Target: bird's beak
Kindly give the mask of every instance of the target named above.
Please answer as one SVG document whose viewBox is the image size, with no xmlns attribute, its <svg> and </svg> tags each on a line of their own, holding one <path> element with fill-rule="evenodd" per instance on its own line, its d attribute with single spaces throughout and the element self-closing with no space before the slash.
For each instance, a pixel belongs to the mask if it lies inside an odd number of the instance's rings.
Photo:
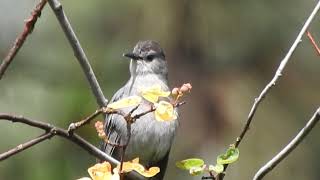
<svg viewBox="0 0 320 180">
<path fill-rule="evenodd" d="M 131 53 L 124 53 L 123 56 L 126 57 L 131 58 L 129 59 L 137 60 L 141 59 L 139 56 L 134 53 L 130 52 Z"/>
</svg>

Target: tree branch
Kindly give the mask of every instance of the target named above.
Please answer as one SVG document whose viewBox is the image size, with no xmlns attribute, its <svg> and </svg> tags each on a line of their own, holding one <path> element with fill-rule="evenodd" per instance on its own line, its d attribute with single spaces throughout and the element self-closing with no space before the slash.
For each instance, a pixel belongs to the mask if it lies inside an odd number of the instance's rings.
<svg viewBox="0 0 320 180">
<path fill-rule="evenodd" d="M 245 135 L 249 128 L 251 122 L 259 105 L 273 86 L 275 86 L 277 81 L 282 75 L 282 73 L 287 63 L 295 50 L 300 42 L 302 37 L 306 31 L 315 16 L 319 10 L 320 6 L 320 1 L 319 1 L 310 15 L 303 26 L 297 37 L 286 55 L 282 60 L 273 78 L 266 86 L 262 91 L 258 97 L 256 98 L 248 116 L 247 121 L 243 130 L 240 135 L 237 139 L 235 143 L 236 147 L 238 147 Z"/>
<path fill-rule="evenodd" d="M 48 0 L 41 0 L 36 6 L 34 10 L 32 11 L 31 16 L 30 18 L 25 21 L 25 25 L 23 31 L 16 39 L 13 46 L 12 47 L 9 51 L 7 55 L 3 60 L 0 66 L 0 80 L 1 80 L 11 62 L 12 62 L 14 58 L 24 43 L 27 38 L 29 34 L 31 34 L 34 28 L 34 26 L 38 18 L 40 17 L 42 9 L 43 9 L 47 1 Z"/>
<path fill-rule="evenodd" d="M 83 71 L 90 85 L 92 91 L 95 97 L 97 102 L 100 107 L 103 107 L 107 105 L 108 101 L 104 96 L 99 84 L 93 71 L 85 53 L 82 48 L 80 43 L 68 19 L 63 10 L 61 3 L 57 0 L 48 0 L 50 6 L 54 12 L 59 22 L 62 29 L 63 29 L 64 33 L 68 40 L 73 50 L 75 56 L 80 64 Z"/>
<path fill-rule="evenodd" d="M 0 161 L 4 160 L 12 156 L 33 146 L 47 139 L 50 139 L 54 134 L 53 135 L 50 131 L 49 133 L 45 133 L 42 135 L 27 142 L 19 145 L 16 147 L 7 151 L 7 152 L 0 154 Z"/>
<path fill-rule="evenodd" d="M 30 126 L 45 130 L 46 132 L 45 134 L 25 143 L 19 146 L 25 147 L 23 148 L 16 147 L 4 153 L 0 154 L 0 161 L 1 161 L 9 157 L 25 150 L 28 148 L 33 146 L 45 140 L 55 136 L 59 136 L 64 138 L 76 144 L 80 147 L 85 150 L 90 154 L 101 160 L 107 161 L 116 166 L 120 164 L 120 162 L 93 145 L 85 140 L 77 134 L 73 133 L 68 133 L 68 131 L 58 127 L 52 125 L 48 123 L 44 123 L 40 121 L 38 121 L 21 116 L 17 116 L 3 113 L 0 113 L 0 120 L 6 120 L 11 121 L 14 123 L 19 122 L 17 123 L 22 123 Z M 129 173 L 129 176 L 139 180 L 139 179 L 144 180 L 145 178 L 141 175 L 134 171 Z"/>
<path fill-rule="evenodd" d="M 309 39 L 315 50 L 316 51 L 318 56 L 320 56 L 320 50 L 311 33 L 309 32 L 311 31 L 307 31 L 307 36 Z"/>
<path fill-rule="evenodd" d="M 110 108 L 104 107 L 101 108 L 96 110 L 96 111 L 87 117 L 82 120 L 70 124 L 68 128 L 68 132 L 71 133 L 72 133 L 77 129 L 85 125 L 90 123 L 93 119 L 102 113 L 107 114 L 117 114 L 123 117 L 128 123 L 129 120 L 132 124 L 134 122 L 141 117 L 147 114 L 156 110 L 156 108 L 152 106 L 150 109 L 140 113 L 133 116 L 132 115 L 135 110 L 139 107 L 139 105 L 135 107 L 127 114 L 120 110 L 115 110 Z M 187 103 L 184 101 L 180 102 L 178 102 L 172 105 L 175 107 L 178 107 Z"/>
<path fill-rule="evenodd" d="M 319 107 L 312 117 L 307 123 L 300 131 L 295 137 L 296 138 L 292 139 L 290 143 L 275 156 L 256 173 L 253 179 L 254 180 L 260 180 L 269 172 L 276 166 L 286 157 L 302 142 L 315 126 L 320 119 L 320 107 Z"/>
<path fill-rule="evenodd" d="M 315 16 L 319 10 L 320 8 L 320 1 L 318 1 L 318 2 L 313 10 L 305 22 L 303 26 L 291 47 L 286 55 L 281 61 L 275 74 L 271 81 L 269 82 L 261 92 L 257 98 L 255 98 L 254 102 L 250 111 L 248 115 L 247 120 L 243 129 L 240 134 L 237 138 L 235 142 L 235 147 L 238 147 L 249 129 L 252 120 L 254 116 L 257 109 L 268 93 L 271 89 L 271 88 L 275 86 L 277 81 L 282 75 L 282 73 L 288 62 L 293 53 L 301 41 L 302 36 L 303 36 L 307 29 L 310 25 Z M 225 173 L 222 173 L 217 176 L 217 180 L 223 180 Z M 225 172 L 228 166 L 229 165 L 225 165 L 224 172 Z"/>
<path fill-rule="evenodd" d="M 49 133 L 46 134 L 51 134 L 51 137 L 55 136 L 57 135 L 59 136 L 67 139 L 78 145 L 91 154 L 96 157 L 102 160 L 106 160 L 115 165 L 118 165 L 119 163 L 118 161 L 100 150 L 76 134 L 69 134 L 68 131 L 58 127 L 56 127 L 50 124 L 41 122 L 42 121 L 38 121 L 20 116 L 17 116 L 8 114 L 0 113 L 0 120 L 8 120 L 13 122 L 16 123 L 16 122 L 25 124 L 34 127 L 45 130 L 45 131 Z M 29 146 L 30 147 L 37 144 L 38 143 L 35 143 Z M 41 140 L 37 140 L 40 142 L 44 140 L 46 139 Z M 47 139 L 51 138 L 49 137 L 48 137 Z M 21 152 L 22 150 L 18 151 Z"/>
<path fill-rule="evenodd" d="M 68 128 L 68 132 L 71 133 L 75 132 L 74 131 L 82 126 L 84 126 L 86 124 L 90 123 L 92 119 L 93 120 L 96 117 L 102 113 L 103 113 L 103 109 L 105 108 L 101 108 L 95 111 L 95 112 L 84 119 L 80 121 L 73 123 L 70 124 Z"/>
</svg>

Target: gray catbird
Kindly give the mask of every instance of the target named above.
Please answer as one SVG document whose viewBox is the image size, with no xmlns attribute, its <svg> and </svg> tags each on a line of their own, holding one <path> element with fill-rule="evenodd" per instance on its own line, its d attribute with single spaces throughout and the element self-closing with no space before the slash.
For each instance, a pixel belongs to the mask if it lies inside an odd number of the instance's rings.
<svg viewBox="0 0 320 180">
<path fill-rule="evenodd" d="M 177 120 L 166 122 L 160 122 L 156 120 L 153 113 L 150 113 L 139 118 L 131 127 L 131 138 L 125 154 L 124 160 L 127 161 L 139 157 L 140 163 L 147 167 L 155 166 L 160 167 L 160 173 L 151 179 L 159 180 L 163 179 L 168 161 L 169 153 L 178 124 Z M 139 95 L 141 88 L 146 88 L 156 85 L 160 85 L 163 91 L 170 91 L 168 84 L 168 74 L 167 63 L 165 59 L 165 55 L 162 49 L 158 43 L 154 41 L 147 40 L 138 42 L 134 48 L 133 52 L 124 54 L 124 56 L 131 59 L 130 66 L 130 72 L 131 76 L 127 83 L 115 93 L 110 102 L 114 102 L 123 98 L 134 95 Z M 123 117 L 115 114 L 107 116 L 105 120 L 105 131 L 107 136 L 112 143 L 124 144 L 127 139 L 127 128 L 126 123 Z M 103 150 L 117 159 L 120 160 L 122 149 L 111 145 L 103 144 Z M 137 114 L 145 111 L 149 109 L 151 104 L 146 101 L 144 101 L 133 114 Z M 128 113 L 131 109 L 127 108 L 122 111 Z"/>
</svg>

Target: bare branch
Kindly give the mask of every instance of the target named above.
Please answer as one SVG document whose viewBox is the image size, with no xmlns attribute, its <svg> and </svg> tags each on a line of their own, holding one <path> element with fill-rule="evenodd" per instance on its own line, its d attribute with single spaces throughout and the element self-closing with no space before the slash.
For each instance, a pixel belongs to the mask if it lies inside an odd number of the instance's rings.
<svg viewBox="0 0 320 180">
<path fill-rule="evenodd" d="M 267 85 L 260 94 L 255 100 L 253 105 L 248 116 L 247 121 L 243 130 L 240 135 L 237 139 L 235 144 L 237 148 L 238 147 L 246 133 L 249 128 L 251 122 L 259 105 L 273 86 L 275 86 L 277 81 L 282 75 L 282 73 L 287 63 L 295 50 L 300 42 L 302 37 L 306 31 L 315 16 L 318 11 L 320 7 L 320 1 L 319 1 L 310 15 L 303 26 L 296 39 L 289 50 L 285 57 L 282 60 L 273 78 Z"/>
<path fill-rule="evenodd" d="M 319 11 L 320 7 L 320 1 L 318 1 L 318 2 L 313 10 L 305 22 L 303 26 L 291 47 L 286 55 L 281 61 L 275 74 L 271 81 L 269 82 L 261 92 L 257 98 L 255 98 L 254 102 L 250 111 L 248 115 L 247 120 L 243 129 L 240 134 L 237 138 L 235 142 L 235 147 L 238 147 L 249 129 L 252 120 L 254 116 L 257 109 L 268 93 L 271 89 L 271 88 L 275 86 L 277 81 L 282 75 L 282 73 L 288 62 L 293 53 L 301 41 L 301 39 L 304 34 L 307 30 L 318 11 Z M 223 180 L 225 173 L 220 173 L 216 178 L 216 179 L 221 180 Z M 225 172 L 228 166 L 229 165 L 225 165 L 224 172 Z"/>
<path fill-rule="evenodd" d="M 45 130 L 46 132 L 50 132 L 53 136 L 57 135 L 65 138 L 73 142 L 78 145 L 91 154 L 96 157 L 103 160 L 106 160 L 115 165 L 119 164 L 119 161 L 118 161 L 105 153 L 82 138 L 76 134 L 70 134 L 65 130 L 47 123 L 45 123 L 31 119 L 26 118 L 21 116 L 15 116 L 13 115 L 0 113 L 0 120 L 8 120 L 14 122 L 22 123 L 27 125 Z M 30 147 L 36 144 L 35 142 L 35 144 L 28 146 Z M 20 152 L 24 150 L 25 149 L 18 151 Z M 40 139 L 39 142 L 41 142 Z"/>
<path fill-rule="evenodd" d="M 147 114 L 156 110 L 156 108 L 155 107 L 151 107 L 150 109 L 144 112 L 134 115 L 132 118 L 134 121 Z M 187 103 L 184 101 L 181 102 L 173 104 L 174 107 L 178 107 Z"/>
<path fill-rule="evenodd" d="M 307 123 L 300 131 L 295 137 L 296 138 L 292 139 L 290 143 L 284 148 L 266 164 L 256 173 L 253 179 L 256 180 L 260 180 L 269 172 L 276 166 L 286 157 L 302 142 L 311 131 L 320 119 L 320 107 L 319 107 L 312 117 Z"/>
<path fill-rule="evenodd" d="M 97 110 L 93 113 L 84 119 L 80 121 L 73 123 L 70 124 L 68 128 L 68 132 L 71 133 L 72 133 L 77 129 L 89 123 L 96 117 L 102 113 L 107 114 L 117 114 L 121 116 L 128 122 L 135 121 L 141 117 L 147 114 L 156 110 L 156 108 L 155 107 L 151 107 L 150 109 L 140 113 L 133 116 L 132 115 L 135 110 L 140 106 L 138 105 L 132 109 L 129 113 L 125 114 L 123 111 L 119 110 L 115 110 L 110 108 L 104 107 Z M 173 104 L 174 107 L 178 107 L 185 104 L 187 102 L 183 101 L 178 103 Z M 110 142 L 107 142 L 108 144 L 117 146 L 121 146 L 123 145 L 114 144 Z"/>
<path fill-rule="evenodd" d="M 49 137 L 59 136 L 64 138 L 76 144 L 80 147 L 85 150 L 90 154 L 101 160 L 104 160 L 109 162 L 113 165 L 117 166 L 120 162 L 93 145 L 85 140 L 81 137 L 78 135 L 74 133 L 69 135 L 68 131 L 58 127 L 56 127 L 50 124 L 41 122 L 42 121 L 38 121 L 20 116 L 17 116 L 8 114 L 0 113 L 0 120 L 8 120 L 14 122 L 22 123 L 30 126 L 45 130 L 46 132 L 50 132 L 23 144 L 26 145 L 27 143 L 27 147 L 22 149 L 16 148 L 15 148 L 4 153 L 0 154 L 0 158 L 1 157 L 9 156 L 5 158 L 7 158 L 13 155 L 23 151 L 28 148 L 33 146 L 42 141 L 51 138 Z M 143 176 L 134 171 L 129 173 L 129 177 L 133 177 L 136 179 L 145 179 Z M 10 151 L 11 155 L 6 155 Z M 2 160 L 4 159 L 0 159 L 0 161 Z"/>
<path fill-rule="evenodd" d="M 85 53 L 82 48 L 80 43 L 70 23 L 68 19 L 63 10 L 61 3 L 57 0 L 48 0 L 50 6 L 54 12 L 64 32 L 64 33 L 68 40 L 73 50 L 75 56 L 80 64 L 83 71 L 90 85 L 92 91 L 95 97 L 97 102 L 100 107 L 103 107 L 107 105 L 108 101 L 104 96 L 99 84 L 93 71 Z"/>
<path fill-rule="evenodd" d="M 68 128 L 68 132 L 71 133 L 72 133 L 77 129 L 82 126 L 91 122 L 91 120 L 92 120 L 103 112 L 103 108 L 99 108 L 101 109 L 96 110 L 94 113 L 82 120 L 74 123 L 71 123 Z"/>
<path fill-rule="evenodd" d="M 311 31 L 307 31 L 307 36 L 309 39 L 311 43 L 316 51 L 318 56 L 320 56 L 320 50 L 311 33 L 309 32 Z"/>
<path fill-rule="evenodd" d="M 19 50 L 22 46 L 27 38 L 29 34 L 31 34 L 34 28 L 34 26 L 38 18 L 40 17 L 42 9 L 43 9 L 47 1 L 48 0 L 41 0 L 36 6 L 34 10 L 32 11 L 31 16 L 30 18 L 25 21 L 25 25 L 23 31 L 16 39 L 13 46 L 12 47 L 9 51 L 7 55 L 3 60 L 0 66 L 0 80 L 1 80 L 5 72 L 10 64 L 11 63 L 18 52 Z"/>
<path fill-rule="evenodd" d="M 47 139 L 49 139 L 53 136 L 55 135 L 50 132 L 46 133 L 25 143 L 21 144 L 14 148 L 4 153 L 0 154 L 0 161 L 4 160 L 24 150 L 28 149 L 28 148 L 33 146 Z"/>
</svg>

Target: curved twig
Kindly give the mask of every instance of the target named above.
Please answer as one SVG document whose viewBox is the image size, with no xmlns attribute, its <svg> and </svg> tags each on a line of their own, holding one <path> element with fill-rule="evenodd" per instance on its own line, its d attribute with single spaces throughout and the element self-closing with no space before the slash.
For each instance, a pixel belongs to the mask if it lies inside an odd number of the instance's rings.
<svg viewBox="0 0 320 180">
<path fill-rule="evenodd" d="M 296 136 L 294 139 L 292 139 L 290 143 L 284 148 L 275 156 L 267 163 L 262 167 L 260 169 L 255 175 L 253 179 L 254 180 L 260 180 L 269 172 L 276 166 L 286 157 L 300 144 L 311 131 L 320 119 L 320 107 L 319 107 L 312 117 L 307 123 L 300 131 Z"/>
<path fill-rule="evenodd" d="M 240 134 L 237 138 L 235 142 L 235 147 L 238 147 L 249 129 L 251 123 L 257 109 L 268 93 L 269 91 L 270 93 L 271 88 L 275 86 L 277 81 L 282 75 L 282 73 L 288 62 L 293 53 L 301 41 L 302 36 L 304 35 L 318 11 L 319 11 L 320 7 L 320 1 L 318 1 L 318 2 L 313 10 L 305 22 L 303 26 L 291 47 L 285 57 L 281 60 L 280 64 L 277 69 L 275 74 L 271 81 L 269 82 L 261 92 L 257 98 L 255 98 L 254 102 L 250 111 L 248 115 L 247 120 Z M 222 180 L 224 177 L 225 173 L 222 173 L 218 175 L 216 179 L 218 180 Z M 225 169 L 224 171 L 227 169 L 228 165 L 225 165 Z"/>
<path fill-rule="evenodd" d="M 47 1 L 48 0 L 41 0 L 36 6 L 36 8 L 32 11 L 31 16 L 30 18 L 25 21 L 25 25 L 23 31 L 16 39 L 13 46 L 12 47 L 9 51 L 6 57 L 5 57 L 0 65 L 0 80 L 1 80 L 5 72 L 10 64 L 13 60 L 16 55 L 24 43 L 28 36 L 33 30 L 35 24 L 39 17 L 40 17 L 42 9 L 43 9 Z"/>
<path fill-rule="evenodd" d="M 320 6 L 320 1 L 319 1 L 310 15 L 303 26 L 297 37 L 286 55 L 282 60 L 273 78 L 266 86 L 262 91 L 258 97 L 256 98 L 248 116 L 247 121 L 243 130 L 240 135 L 237 139 L 235 143 L 236 147 L 238 147 L 246 133 L 249 128 L 251 122 L 259 105 L 273 86 L 275 86 L 277 81 L 282 75 L 282 73 L 287 63 L 295 50 L 300 42 L 302 37 L 311 23 L 315 16 L 319 10 Z"/>
</svg>

